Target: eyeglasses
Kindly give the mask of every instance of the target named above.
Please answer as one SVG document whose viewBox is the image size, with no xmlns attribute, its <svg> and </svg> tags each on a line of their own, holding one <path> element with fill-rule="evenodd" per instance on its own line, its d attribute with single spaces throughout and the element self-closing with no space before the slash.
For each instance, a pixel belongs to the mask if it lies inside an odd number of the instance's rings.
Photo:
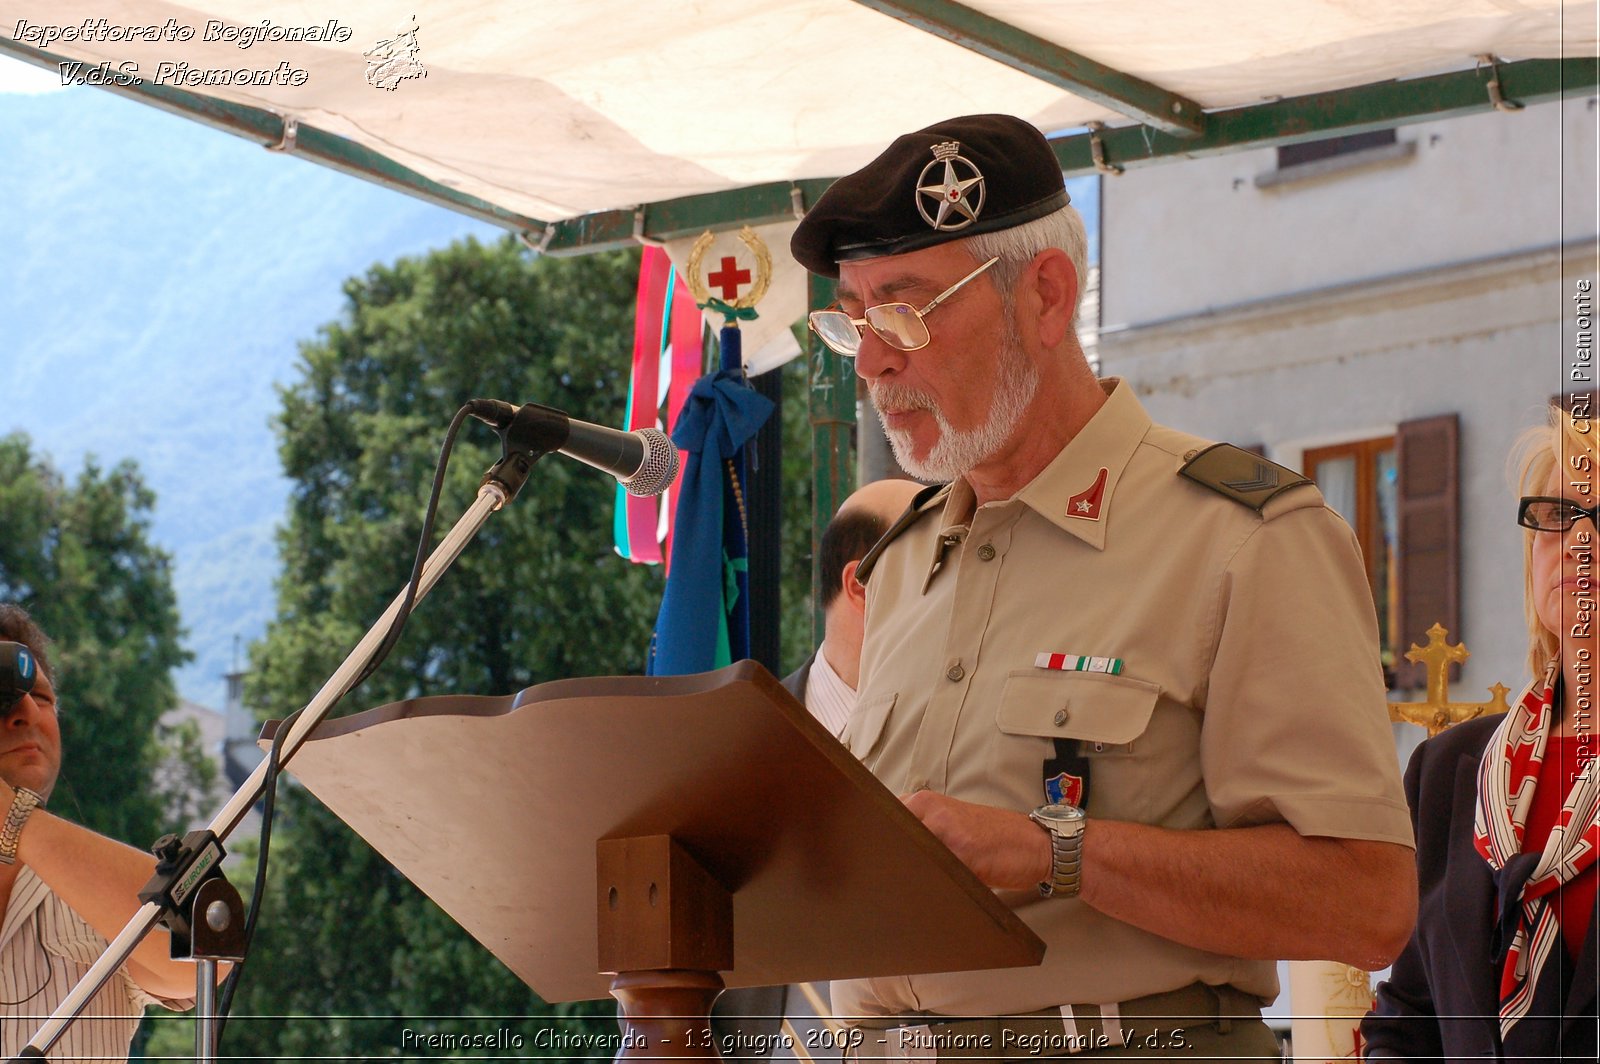
<svg viewBox="0 0 1600 1064">
<path fill-rule="evenodd" d="M 1535 531 L 1564 532 L 1569 531 L 1580 517 L 1587 517 L 1600 528 L 1600 503 L 1593 507 L 1585 507 L 1569 499 L 1552 497 L 1525 497 L 1520 500 L 1517 524 Z"/>
<path fill-rule="evenodd" d="M 965 285 L 983 273 L 1000 260 L 995 256 L 958 281 L 919 310 L 908 303 L 896 302 L 879 304 L 865 309 L 863 319 L 852 318 L 842 310 L 813 311 L 808 317 L 809 326 L 830 349 L 843 356 L 854 357 L 858 353 L 864 334 L 864 328 L 868 327 L 890 346 L 902 351 L 916 351 L 930 344 L 931 336 L 924 317 Z"/>
</svg>

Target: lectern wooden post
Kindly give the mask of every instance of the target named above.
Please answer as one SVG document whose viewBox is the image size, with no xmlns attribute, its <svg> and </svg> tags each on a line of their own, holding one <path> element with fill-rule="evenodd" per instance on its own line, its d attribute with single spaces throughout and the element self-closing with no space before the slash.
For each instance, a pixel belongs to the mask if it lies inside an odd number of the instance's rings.
<svg viewBox="0 0 1600 1064">
<path fill-rule="evenodd" d="M 1045 946 L 758 664 L 741 662 L 716 672 L 684 677 L 613 677 L 551 682 L 504 698 L 448 696 L 409 700 L 323 723 L 292 760 L 290 770 L 323 802 L 548 1002 L 617 996 L 645 1054 L 716 1058 L 700 1027 L 720 988 L 1037 964 Z"/>
<path fill-rule="evenodd" d="M 625 1025 L 637 1036 L 625 1041 L 621 1058 L 646 1057 L 716 1058 L 708 1018 L 712 1003 L 724 987 L 719 971 L 733 968 L 732 895 L 667 835 L 602 840 L 597 844 L 598 942 L 600 971 L 615 974 L 610 991 L 622 1006 Z"/>
</svg>

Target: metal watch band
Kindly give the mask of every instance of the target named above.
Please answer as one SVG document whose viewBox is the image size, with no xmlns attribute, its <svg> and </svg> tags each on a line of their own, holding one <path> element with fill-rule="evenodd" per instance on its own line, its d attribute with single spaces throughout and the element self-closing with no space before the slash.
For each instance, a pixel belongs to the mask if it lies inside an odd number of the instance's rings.
<svg viewBox="0 0 1600 1064">
<path fill-rule="evenodd" d="M 1083 812 L 1075 807 L 1048 804 L 1029 813 L 1029 817 L 1047 832 L 1050 839 L 1052 859 L 1050 877 L 1037 885 L 1041 897 L 1075 897 L 1080 891 Z M 1062 811 L 1070 815 L 1065 820 L 1072 826 L 1068 829 L 1062 822 Z"/>
<path fill-rule="evenodd" d="M 1037 885 L 1041 897 L 1061 896 L 1066 897 L 1077 896 L 1080 886 L 1082 833 L 1065 836 L 1054 831 L 1049 831 L 1052 850 L 1052 863 L 1051 878 Z"/>
<path fill-rule="evenodd" d="M 0 826 L 0 864 L 10 865 L 15 863 L 17 850 L 22 829 L 32 811 L 44 802 L 42 796 L 28 788 L 19 786 L 14 788 L 14 796 L 4 821 Z"/>
</svg>

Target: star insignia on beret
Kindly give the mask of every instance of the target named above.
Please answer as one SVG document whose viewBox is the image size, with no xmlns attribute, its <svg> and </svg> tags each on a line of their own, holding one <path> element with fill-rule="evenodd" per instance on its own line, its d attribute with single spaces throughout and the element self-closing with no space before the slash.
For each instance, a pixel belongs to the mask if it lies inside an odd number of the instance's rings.
<svg viewBox="0 0 1600 1064">
<path fill-rule="evenodd" d="M 985 197 L 985 178 L 972 162 L 960 155 L 960 142 L 946 141 L 932 147 L 935 158 L 924 167 L 917 179 L 916 206 L 923 219 L 936 230 L 945 231 L 959 230 L 973 223 L 982 209 Z M 924 196 L 937 203 L 936 213 L 931 213 Z M 937 167 L 940 171 L 936 179 L 932 173 Z"/>
</svg>

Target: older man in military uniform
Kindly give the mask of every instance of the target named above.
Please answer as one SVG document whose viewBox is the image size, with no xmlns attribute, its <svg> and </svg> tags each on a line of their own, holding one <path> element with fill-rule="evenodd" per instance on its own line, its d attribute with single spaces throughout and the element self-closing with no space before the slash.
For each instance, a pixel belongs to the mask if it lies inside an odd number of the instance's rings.
<svg viewBox="0 0 1600 1064">
<path fill-rule="evenodd" d="M 1088 1051 L 1100 1056 L 1277 1057 L 1258 1007 L 1276 996 L 1275 958 L 1325 958 L 1381 968 L 1405 945 L 1416 912 L 1412 840 L 1387 718 L 1373 609 L 1354 537 L 1305 478 L 1248 453 L 1154 425 L 1126 384 L 1094 378 L 1073 331 L 1086 243 L 1053 154 L 1038 130 L 1015 118 L 989 115 L 953 119 L 900 138 L 872 163 L 833 185 L 799 225 L 791 248 L 808 270 L 839 279 L 839 309 L 812 314 L 812 326 L 833 349 L 855 357 L 900 463 L 916 476 L 952 483 L 918 502 L 862 565 L 869 592 L 859 700 L 842 741 L 1048 943 L 1040 967 L 836 982 L 834 1009 L 865 1028 L 927 1027 L 922 1046 L 982 1044 L 953 1036 L 986 1033 L 997 1057 Z M 866 1040 L 863 1057 L 897 1044 L 891 1033 Z"/>
</svg>

